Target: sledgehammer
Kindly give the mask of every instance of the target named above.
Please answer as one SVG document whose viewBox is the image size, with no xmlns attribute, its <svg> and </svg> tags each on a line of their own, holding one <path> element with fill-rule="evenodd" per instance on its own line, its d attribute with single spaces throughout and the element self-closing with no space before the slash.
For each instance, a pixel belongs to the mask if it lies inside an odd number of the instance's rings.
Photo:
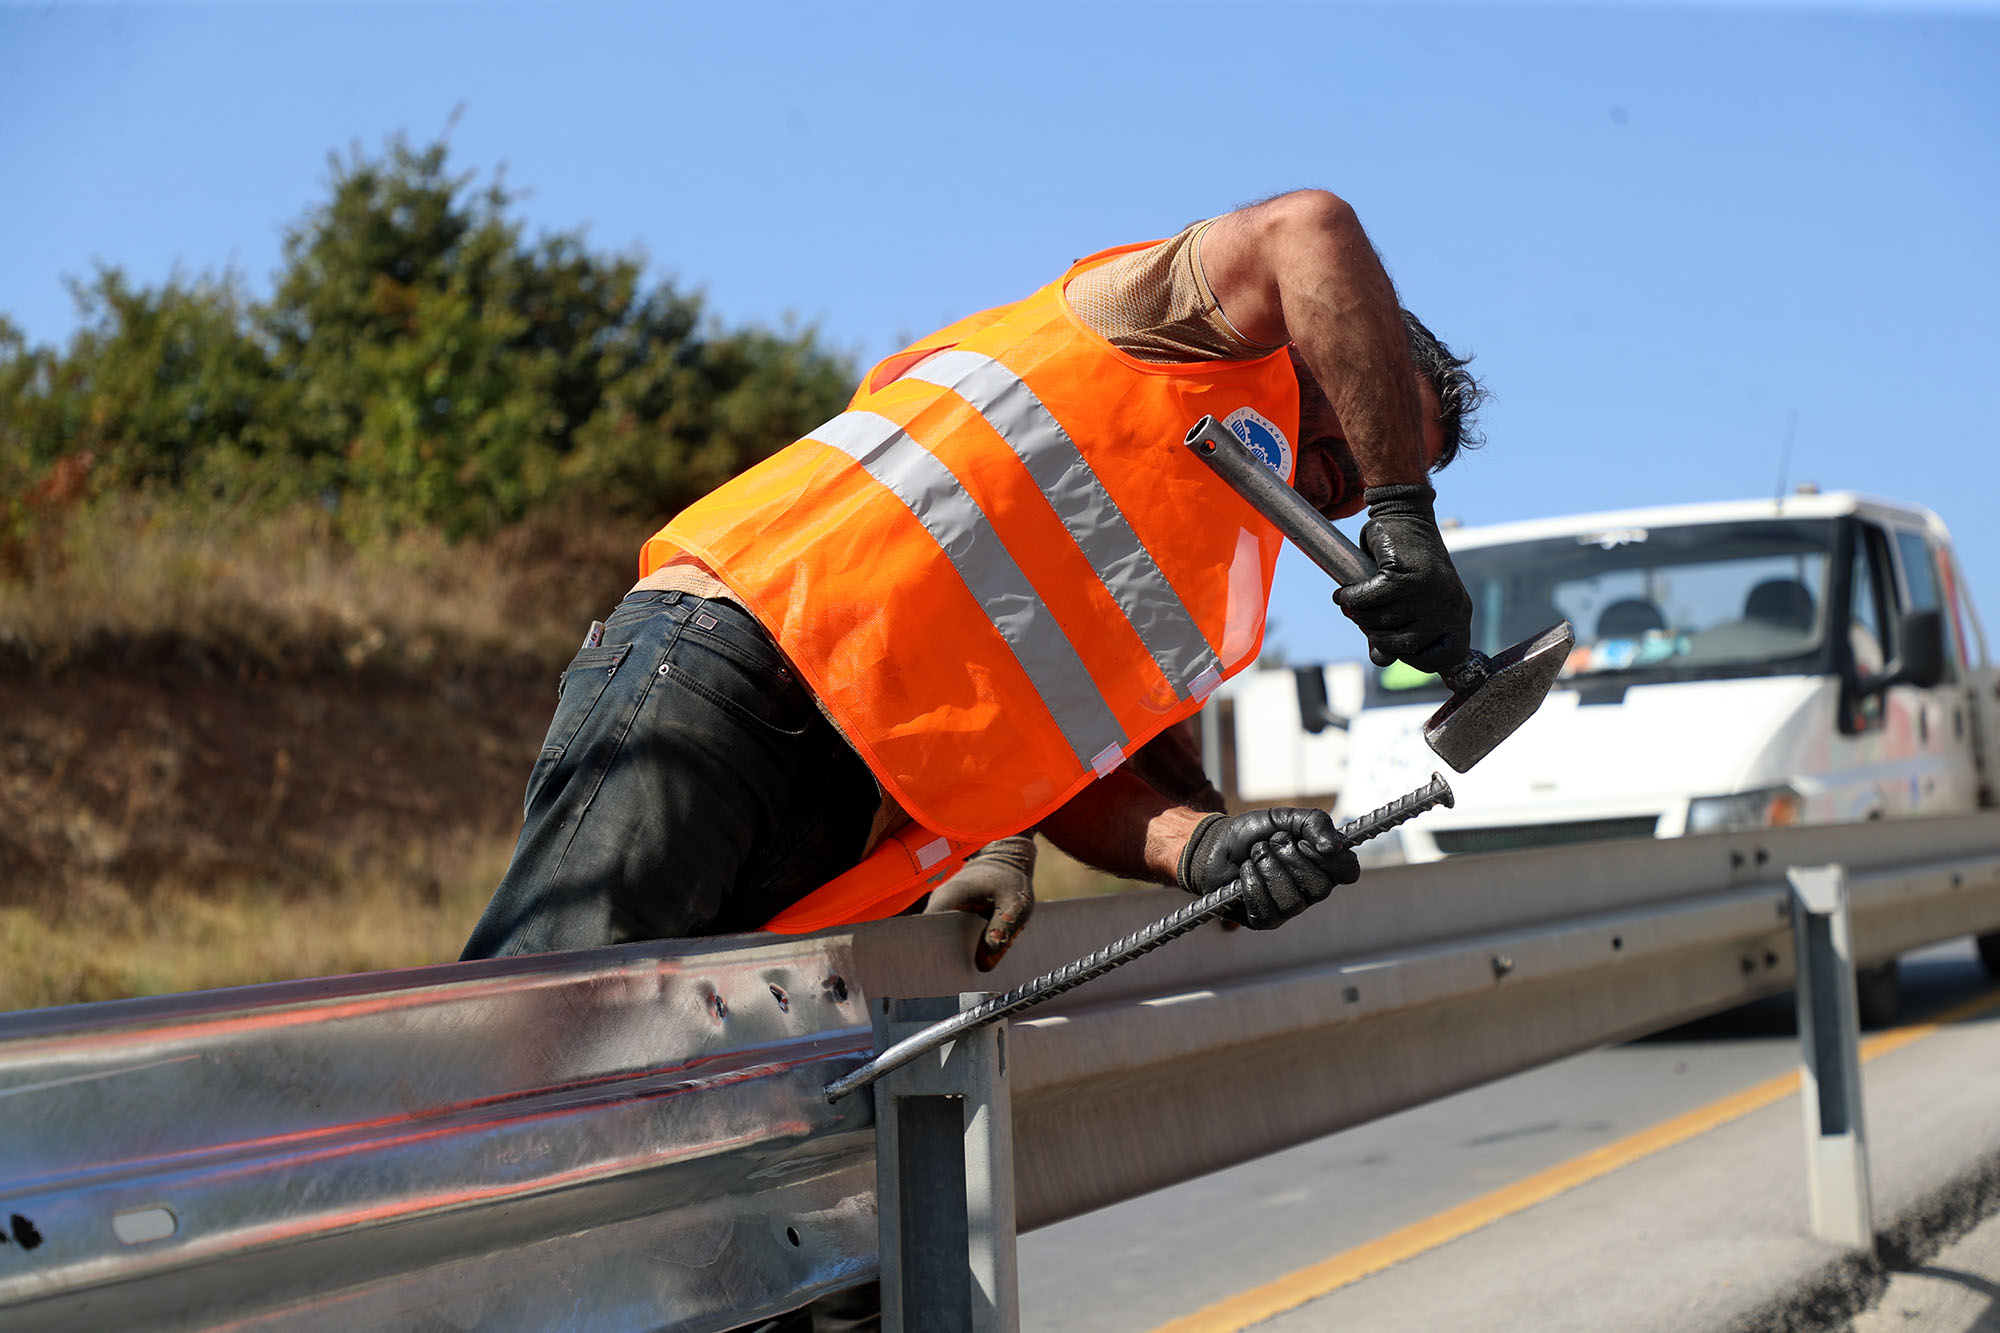
<svg viewBox="0 0 2000 1333">
<path fill-rule="evenodd" d="M 1472 649 L 1462 662 L 1441 674 L 1453 695 L 1424 723 L 1425 743 L 1456 772 L 1467 772 L 1536 712 L 1551 689 L 1576 639 L 1567 619 L 1491 657 Z M 1229 431 L 1206 415 L 1187 434 L 1185 443 L 1241 496 L 1322 569 L 1343 586 L 1369 578 L 1377 571 L 1373 561 Z"/>
</svg>

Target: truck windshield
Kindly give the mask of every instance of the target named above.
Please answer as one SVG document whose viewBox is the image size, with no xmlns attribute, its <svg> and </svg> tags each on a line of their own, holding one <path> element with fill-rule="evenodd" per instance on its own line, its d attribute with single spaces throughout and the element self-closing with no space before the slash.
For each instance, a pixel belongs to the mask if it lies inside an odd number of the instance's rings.
<svg viewBox="0 0 2000 1333">
<path fill-rule="evenodd" d="M 1577 643 L 1562 674 L 1579 686 L 1601 679 L 1606 685 L 1816 671 L 1826 656 L 1827 578 L 1836 525 L 1830 520 L 1776 520 L 1591 531 L 1527 542 L 1455 550 L 1453 560 L 1474 603 L 1473 634 L 1480 649 L 1492 654 L 1565 618 L 1576 627 Z M 1368 705 L 1407 703 L 1444 692 L 1436 678 L 1400 664 L 1369 673 Z"/>
</svg>

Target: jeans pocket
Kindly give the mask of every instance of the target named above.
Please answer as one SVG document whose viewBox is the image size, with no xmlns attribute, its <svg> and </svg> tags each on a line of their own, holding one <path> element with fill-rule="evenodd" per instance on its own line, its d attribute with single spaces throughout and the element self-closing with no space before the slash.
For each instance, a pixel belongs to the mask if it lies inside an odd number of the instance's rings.
<svg viewBox="0 0 2000 1333">
<path fill-rule="evenodd" d="M 693 604 L 689 624 L 682 642 L 697 646 L 704 652 L 733 660 L 739 667 L 756 676 L 787 683 L 793 676 L 790 664 L 769 633 L 750 613 L 732 603 L 712 601 Z"/>
<path fill-rule="evenodd" d="M 798 736 L 819 717 L 818 709 L 790 671 L 775 662 L 755 667 L 746 663 L 740 651 L 692 631 L 679 637 L 662 672 L 666 679 L 690 691 L 735 718 L 785 736 Z"/>
<path fill-rule="evenodd" d="M 572 687 L 577 688 L 575 698 L 580 701 L 586 714 L 630 652 L 633 645 L 627 643 L 583 648 L 575 656 L 560 677 L 558 689 L 559 696 L 558 717 L 572 705 Z M 552 725 L 551 736 L 556 731 Z"/>
<path fill-rule="evenodd" d="M 535 796 L 558 765 L 633 647 L 629 643 L 581 649 L 562 674 L 559 683 L 559 698 L 541 753 L 531 773 L 523 807 L 532 806 Z"/>
</svg>

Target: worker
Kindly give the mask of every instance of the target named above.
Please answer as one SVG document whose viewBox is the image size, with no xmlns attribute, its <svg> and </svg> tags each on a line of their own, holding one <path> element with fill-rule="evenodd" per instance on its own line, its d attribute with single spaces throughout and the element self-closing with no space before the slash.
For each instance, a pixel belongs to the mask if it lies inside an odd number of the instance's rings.
<svg viewBox="0 0 2000 1333">
<path fill-rule="evenodd" d="M 892 915 L 924 901 L 994 916 L 979 945 L 988 966 L 1026 918 L 1020 836 L 1033 828 L 1088 865 L 1201 894 L 1241 877 L 1240 924 L 1270 929 L 1359 875 L 1325 810 L 1282 808 L 1223 814 L 1177 726 L 1259 653 L 1279 536 L 1181 443 L 1194 421 L 1212 414 L 1329 518 L 1369 511 L 1360 539 L 1381 572 L 1334 595 L 1382 665 L 1399 658 L 1424 671 L 1456 664 L 1469 645 L 1470 604 L 1441 542 L 1427 477 L 1459 452 L 1482 391 L 1458 359 L 1401 306 L 1351 207 L 1330 193 L 1289 192 L 1153 242 L 1094 254 L 1033 295 L 938 330 L 869 370 L 845 413 L 690 506 L 644 545 L 640 579 L 564 672 L 553 723 L 527 786 L 524 824 L 512 863 L 464 950 L 467 958 L 766 929 L 796 933 Z"/>
</svg>

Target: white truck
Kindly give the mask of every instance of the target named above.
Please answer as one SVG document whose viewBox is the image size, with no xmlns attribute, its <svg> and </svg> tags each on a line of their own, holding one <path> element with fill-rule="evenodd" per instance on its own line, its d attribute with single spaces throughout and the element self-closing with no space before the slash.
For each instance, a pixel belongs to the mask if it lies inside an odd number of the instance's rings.
<svg viewBox="0 0 2000 1333">
<path fill-rule="evenodd" d="M 1943 523 L 1926 508 L 1849 493 L 1803 493 L 1776 500 L 1685 505 L 1448 530 L 1446 540 L 1473 603 L 1476 646 L 1493 652 L 1565 617 L 1577 628 L 1577 645 L 1541 711 L 1469 773 L 1452 777 L 1458 800 L 1370 846 L 1376 864 L 1615 838 L 1664 838 L 1767 826 L 1965 812 L 1992 803 L 2000 714 L 1986 643 Z M 1410 788 L 1434 766 L 1419 727 L 1446 694 L 1436 678 L 1400 665 L 1367 672 L 1363 708 L 1351 719 L 1336 814 L 1346 818 Z M 2000 935 L 1980 941 L 1988 967 L 2000 975 Z"/>
</svg>

